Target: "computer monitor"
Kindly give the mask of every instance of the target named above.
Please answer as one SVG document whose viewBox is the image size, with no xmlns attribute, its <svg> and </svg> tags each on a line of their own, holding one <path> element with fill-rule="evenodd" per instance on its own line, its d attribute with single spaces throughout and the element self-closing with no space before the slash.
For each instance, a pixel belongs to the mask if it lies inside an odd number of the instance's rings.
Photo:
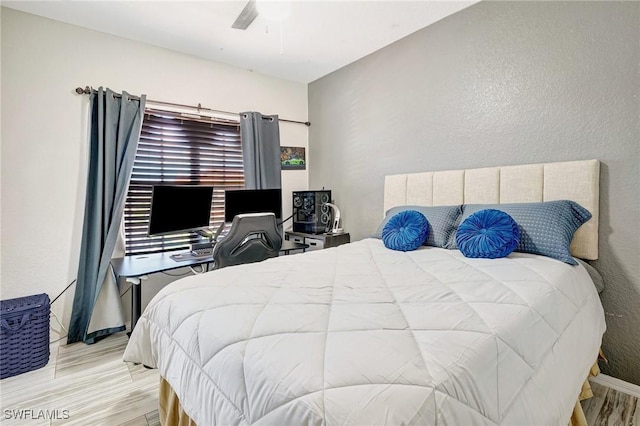
<svg viewBox="0 0 640 426">
<path fill-rule="evenodd" d="M 260 189 L 258 190 L 229 190 L 225 191 L 225 222 L 232 222 L 234 217 L 239 214 L 252 213 L 260 213 L 269 212 L 274 213 L 277 219 L 282 219 L 282 206 L 281 189 Z"/>
<path fill-rule="evenodd" d="M 212 186 L 186 185 L 159 185 L 153 187 L 148 232 L 148 236 L 153 236 L 201 230 L 209 227 L 210 222 L 213 188 Z"/>
</svg>

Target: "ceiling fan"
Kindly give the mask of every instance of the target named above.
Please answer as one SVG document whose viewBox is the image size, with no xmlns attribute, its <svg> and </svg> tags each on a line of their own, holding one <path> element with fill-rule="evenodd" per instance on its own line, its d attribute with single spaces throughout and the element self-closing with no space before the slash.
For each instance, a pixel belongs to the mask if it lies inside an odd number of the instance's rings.
<svg viewBox="0 0 640 426">
<path fill-rule="evenodd" d="M 258 11 L 256 5 L 256 0 L 250 0 L 245 6 L 232 25 L 232 28 L 246 30 L 255 19 L 258 15 Z"/>
<path fill-rule="evenodd" d="M 267 19 L 281 21 L 289 15 L 291 11 L 291 1 L 285 1 L 281 0 L 277 1 L 269 0 L 249 0 L 232 25 L 232 28 L 245 30 L 249 27 L 259 14 L 264 16 Z"/>
</svg>

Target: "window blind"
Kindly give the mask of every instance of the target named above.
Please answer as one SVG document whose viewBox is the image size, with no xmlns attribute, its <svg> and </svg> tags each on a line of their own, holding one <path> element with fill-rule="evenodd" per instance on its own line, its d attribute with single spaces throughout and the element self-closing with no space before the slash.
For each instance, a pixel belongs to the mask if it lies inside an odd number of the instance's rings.
<svg viewBox="0 0 640 426">
<path fill-rule="evenodd" d="M 187 248 L 192 244 L 201 240 L 195 233 L 189 233 L 150 237 L 147 235 L 151 202 L 152 187 L 159 184 L 212 185 L 214 189 L 210 221 L 210 228 L 215 229 L 224 222 L 224 190 L 244 189 L 244 178 L 240 130 L 238 122 L 146 108 L 124 211 L 125 250 L 127 255 L 148 253 Z"/>
</svg>

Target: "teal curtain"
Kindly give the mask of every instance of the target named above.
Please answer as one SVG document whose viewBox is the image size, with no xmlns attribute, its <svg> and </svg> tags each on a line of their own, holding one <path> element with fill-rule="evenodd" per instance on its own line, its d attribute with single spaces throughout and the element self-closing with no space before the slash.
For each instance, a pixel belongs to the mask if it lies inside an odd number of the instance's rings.
<svg viewBox="0 0 640 426">
<path fill-rule="evenodd" d="M 240 114 L 240 122 L 245 180 L 245 189 L 281 189 L 280 135 L 279 130 L 279 120 L 277 115 L 265 116 L 258 112 L 245 112 Z"/>
<path fill-rule="evenodd" d="M 68 343 L 80 341 L 92 343 L 110 334 L 124 329 L 124 319 L 115 321 L 117 325 L 102 329 L 88 332 L 89 326 L 103 283 L 107 282 L 117 286 L 115 279 L 106 280 L 108 273 L 113 274 L 110 263 L 120 228 L 127 191 L 141 129 L 146 96 L 134 97 L 125 92 L 119 94 L 101 87 L 90 94 L 90 138 L 89 160 L 83 229 L 77 279 L 68 337 Z M 119 293 L 111 291 L 117 298 Z"/>
</svg>

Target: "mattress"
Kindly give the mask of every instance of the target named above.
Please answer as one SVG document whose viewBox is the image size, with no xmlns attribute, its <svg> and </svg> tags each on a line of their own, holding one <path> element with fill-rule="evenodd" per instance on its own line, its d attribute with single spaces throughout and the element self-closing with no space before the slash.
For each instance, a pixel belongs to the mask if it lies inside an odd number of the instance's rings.
<svg viewBox="0 0 640 426">
<path fill-rule="evenodd" d="M 258 263 L 230 267 L 177 280 L 160 291 L 150 302 L 132 334 L 122 359 L 156 368 L 178 396 L 184 410 L 197 424 L 244 425 L 398 424 L 463 425 L 567 424 L 584 380 L 596 358 L 605 328 L 604 314 L 596 290 L 583 265 L 573 266 L 538 255 L 515 253 L 503 259 L 469 259 L 456 250 L 424 247 L 408 253 L 387 250 L 379 239 L 366 239 L 334 248 L 271 259 Z"/>
</svg>

